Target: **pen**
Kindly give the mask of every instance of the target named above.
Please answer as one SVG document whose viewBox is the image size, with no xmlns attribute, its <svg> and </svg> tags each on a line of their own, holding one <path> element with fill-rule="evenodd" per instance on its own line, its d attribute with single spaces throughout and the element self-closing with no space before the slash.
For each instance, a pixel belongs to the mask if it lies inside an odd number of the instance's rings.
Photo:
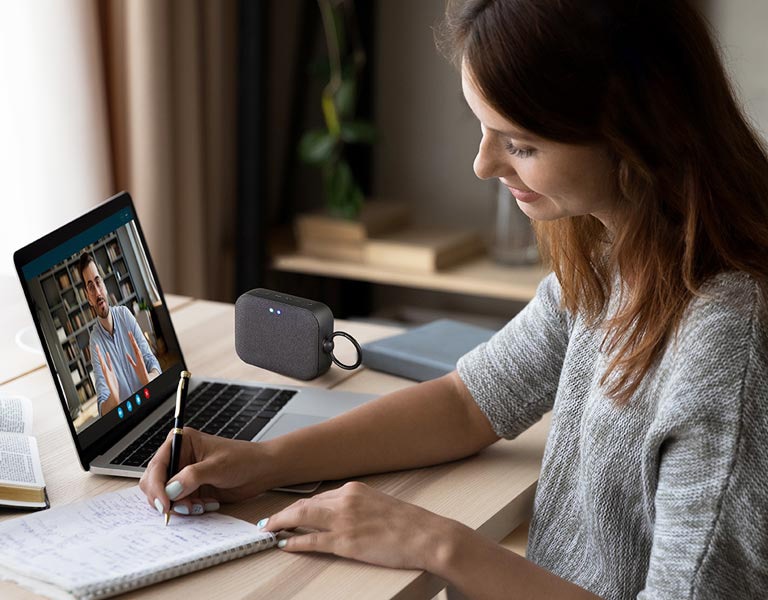
<svg viewBox="0 0 768 600">
<path fill-rule="evenodd" d="M 173 435 L 171 449 L 171 456 L 167 476 L 168 481 L 178 472 L 181 450 L 182 450 L 184 411 L 186 401 L 188 382 L 192 374 L 188 371 L 181 371 L 176 396 L 176 407 L 174 420 Z M 170 518 L 170 509 L 165 515 L 165 527 L 168 523 Z"/>
</svg>

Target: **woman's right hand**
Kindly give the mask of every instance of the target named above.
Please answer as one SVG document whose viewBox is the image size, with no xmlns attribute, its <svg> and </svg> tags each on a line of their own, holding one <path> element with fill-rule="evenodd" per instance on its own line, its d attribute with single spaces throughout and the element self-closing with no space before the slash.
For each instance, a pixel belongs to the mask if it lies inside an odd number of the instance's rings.
<svg viewBox="0 0 768 600">
<path fill-rule="evenodd" d="M 149 463 L 139 483 L 140 488 L 147 497 L 149 504 L 162 513 L 168 512 L 174 500 L 174 512 L 182 514 L 199 514 L 207 510 L 217 510 L 219 502 L 232 502 L 250 498 L 267 489 L 257 467 L 268 465 L 268 459 L 260 444 L 248 441 L 234 440 L 203 433 L 185 426 L 178 473 L 168 481 L 167 474 L 171 451 L 172 431 Z"/>
</svg>

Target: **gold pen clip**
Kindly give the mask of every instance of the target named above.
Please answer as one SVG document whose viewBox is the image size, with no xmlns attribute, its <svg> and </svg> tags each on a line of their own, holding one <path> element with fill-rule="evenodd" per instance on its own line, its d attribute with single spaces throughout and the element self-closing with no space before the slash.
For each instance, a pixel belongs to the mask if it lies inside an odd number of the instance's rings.
<svg viewBox="0 0 768 600">
<path fill-rule="evenodd" d="M 173 418 L 177 418 L 180 416 L 181 406 L 182 392 L 192 374 L 188 371 L 181 371 L 180 377 L 179 384 L 177 388 L 175 417 Z"/>
</svg>

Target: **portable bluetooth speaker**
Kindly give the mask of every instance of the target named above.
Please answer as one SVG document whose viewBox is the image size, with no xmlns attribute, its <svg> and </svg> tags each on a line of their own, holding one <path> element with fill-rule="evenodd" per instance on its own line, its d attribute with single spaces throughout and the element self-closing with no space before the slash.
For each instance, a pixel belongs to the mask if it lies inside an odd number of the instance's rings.
<svg viewBox="0 0 768 600">
<path fill-rule="evenodd" d="M 329 369 L 332 362 L 345 369 L 354 369 L 361 363 L 361 351 L 356 341 L 345 332 L 333 332 L 334 320 L 331 310 L 323 303 L 262 288 L 258 288 L 240 295 L 235 306 L 235 345 L 238 356 L 246 363 L 294 378 L 309 380 L 323 374 Z M 340 364 L 333 355 L 334 341 L 335 336 L 342 336 L 350 340 L 358 349 L 358 361 L 353 365 Z"/>
</svg>

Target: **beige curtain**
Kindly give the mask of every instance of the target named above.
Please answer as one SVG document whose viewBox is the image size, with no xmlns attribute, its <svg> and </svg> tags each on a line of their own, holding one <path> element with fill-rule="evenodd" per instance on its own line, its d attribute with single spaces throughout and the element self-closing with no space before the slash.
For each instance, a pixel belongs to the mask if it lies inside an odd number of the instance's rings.
<svg viewBox="0 0 768 600">
<path fill-rule="evenodd" d="M 236 0 L 105 0 L 98 3 L 115 186 L 132 194 L 164 291 L 210 299 L 231 300 L 234 294 L 236 175 L 236 87 L 237 53 Z"/>
</svg>

